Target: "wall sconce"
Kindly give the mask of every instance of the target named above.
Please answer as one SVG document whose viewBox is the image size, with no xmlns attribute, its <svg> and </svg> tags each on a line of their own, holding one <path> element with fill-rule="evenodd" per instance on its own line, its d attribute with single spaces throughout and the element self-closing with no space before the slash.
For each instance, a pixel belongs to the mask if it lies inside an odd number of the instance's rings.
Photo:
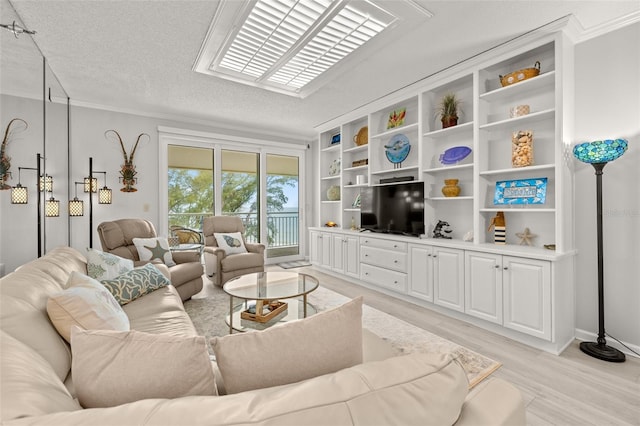
<svg viewBox="0 0 640 426">
<path fill-rule="evenodd" d="M 59 211 L 60 213 L 59 204 L 59 200 L 56 200 L 52 195 L 45 203 L 45 216 L 48 217 L 59 217 Z"/>
<path fill-rule="evenodd" d="M 37 168 L 25 167 L 18 167 L 19 178 L 18 179 L 18 184 L 14 187 L 11 188 L 11 204 L 28 204 L 28 191 L 27 187 L 21 185 L 21 169 L 30 170 L 38 170 Z"/>
<path fill-rule="evenodd" d="M 86 193 L 93 192 L 91 193 L 96 193 L 98 184 L 97 182 L 97 178 L 84 177 L 84 192 Z"/>
<path fill-rule="evenodd" d="M 94 174 L 99 173 L 104 175 L 105 182 L 104 187 L 100 188 L 98 191 L 99 196 L 98 197 L 99 204 L 112 204 L 112 190 L 107 187 L 106 175 L 106 171 L 93 171 Z M 97 187 L 97 178 L 93 178 L 93 181 L 95 181 L 95 187 Z M 87 178 L 85 178 L 85 190 L 87 187 Z M 95 188 L 92 192 L 96 192 Z"/>
<path fill-rule="evenodd" d="M 17 185 L 11 188 L 11 204 L 28 204 L 28 188 L 21 185 L 21 170 L 35 170 L 37 178 L 37 254 L 38 258 L 42 255 L 43 237 L 43 229 L 42 214 L 44 213 L 45 217 L 59 217 L 59 201 L 52 196 L 45 201 L 43 210 L 41 192 L 52 192 L 53 186 L 53 178 L 45 173 L 41 175 L 41 164 L 44 160 L 40 153 L 36 153 L 36 160 L 37 167 L 33 168 L 29 167 L 18 167 L 19 176 Z"/>
<path fill-rule="evenodd" d="M 40 191 L 53 192 L 53 179 L 51 175 L 45 174 L 44 176 L 40 175 Z"/>
<path fill-rule="evenodd" d="M 84 185 L 84 182 L 75 182 L 75 196 L 73 200 L 70 200 L 68 204 L 69 216 L 74 217 L 84 216 L 84 205 L 83 201 L 78 199 L 77 194 L 77 185 Z"/>
</svg>

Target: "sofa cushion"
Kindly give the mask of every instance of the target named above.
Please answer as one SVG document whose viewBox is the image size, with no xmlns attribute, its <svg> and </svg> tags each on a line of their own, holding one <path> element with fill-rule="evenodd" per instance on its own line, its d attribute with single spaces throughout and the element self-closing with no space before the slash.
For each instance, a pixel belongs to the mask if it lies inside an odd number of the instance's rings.
<svg viewBox="0 0 640 426">
<path fill-rule="evenodd" d="M 301 320 L 289 322 L 262 331 L 228 335 L 223 337 L 215 337 L 210 341 L 228 394 L 291 383 L 333 372 L 362 363 L 362 296 L 335 308 Z"/>
<path fill-rule="evenodd" d="M 227 255 L 247 252 L 241 232 L 232 232 L 230 233 L 214 233 L 214 237 L 219 248 L 223 249 Z"/>
<path fill-rule="evenodd" d="M 188 337 L 146 333 L 137 331 L 124 332 L 95 330 L 83 330 L 74 326 L 71 333 L 72 363 L 72 374 L 76 391 L 80 404 L 86 408 L 115 406 L 147 398 L 174 398 L 193 395 L 216 395 L 214 375 L 204 337 L 200 336 Z"/>
<path fill-rule="evenodd" d="M 150 263 L 141 267 L 135 268 L 119 276 L 112 280 L 104 280 L 101 282 L 113 295 L 120 304 L 124 305 L 136 299 L 161 287 L 171 284 L 170 280 L 154 265 Z"/>
<path fill-rule="evenodd" d="M 23 417 L 37 416 L 62 411 L 70 411 L 82 409 L 69 393 L 48 362 L 35 351 L 4 331 L 0 331 L 0 370 L 2 374 L 2 381 L 0 403 L 0 422 L 4 424 L 7 420 Z"/>
<path fill-rule="evenodd" d="M 124 331 L 128 331 L 130 326 L 128 317 L 114 297 L 99 281 L 73 270 L 67 284 L 67 289 L 50 297 L 47 303 L 47 310 L 50 320 L 66 341 L 70 341 L 70 330 L 73 325 L 86 329 L 100 329 Z"/>
<path fill-rule="evenodd" d="M 46 310 L 46 305 L 50 296 L 63 290 L 72 271 L 78 271 L 86 274 L 86 258 L 78 251 L 68 247 L 60 247 L 49 251 L 46 255 L 22 266 L 14 272 L 0 278 L 0 321 L 2 329 L 36 351 L 52 365 L 60 380 L 64 380 L 70 371 L 71 363 L 71 354 L 68 344 L 57 331 L 51 322 Z"/>
<path fill-rule="evenodd" d="M 133 260 L 120 257 L 113 254 L 104 252 L 90 248 L 87 248 L 87 275 L 98 280 L 103 280 L 112 279 L 134 268 Z"/>
<path fill-rule="evenodd" d="M 140 261 L 149 261 L 157 259 L 161 261 L 168 266 L 173 266 L 175 265 L 167 238 L 163 237 L 155 237 L 153 238 L 133 238 L 132 240 L 138 252 Z"/>
<path fill-rule="evenodd" d="M 150 293 L 127 304 L 122 307 L 129 318 L 131 329 L 149 333 L 165 333 L 180 336 L 196 336 L 197 333 L 191 320 L 185 311 L 181 300 L 177 290 L 172 286 L 165 286 Z"/>
</svg>

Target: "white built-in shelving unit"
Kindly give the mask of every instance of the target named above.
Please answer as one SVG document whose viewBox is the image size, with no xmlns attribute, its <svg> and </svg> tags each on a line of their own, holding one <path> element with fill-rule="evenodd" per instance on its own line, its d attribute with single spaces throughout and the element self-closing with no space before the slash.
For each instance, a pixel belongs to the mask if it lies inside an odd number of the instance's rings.
<svg viewBox="0 0 640 426">
<path fill-rule="evenodd" d="M 573 51 L 571 17 L 493 49 L 336 119 L 318 129 L 320 207 L 312 233 L 311 261 L 315 264 L 332 270 L 333 248 L 323 234 L 344 235 L 337 240 L 351 248 L 348 263 L 337 248 L 340 267 L 335 272 L 347 269 L 364 284 L 382 288 L 393 294 L 451 312 L 463 313 L 463 319 L 473 319 L 482 325 L 497 324 L 498 331 L 553 352 L 559 352 L 573 336 L 573 283 L 571 278 L 574 250 L 574 236 L 571 224 L 573 184 L 569 151 L 572 133 Z M 425 238 L 354 233 L 350 226 L 360 227 L 359 209 L 353 202 L 364 187 L 382 184 L 381 179 L 409 177 L 424 184 L 425 202 Z M 500 181 L 547 178 L 546 200 L 544 204 L 494 204 L 495 184 Z M 533 134 L 534 163 L 525 167 L 512 167 L 512 133 L 530 130 Z M 457 126 L 443 129 L 436 111 L 440 98 L 453 92 L 462 102 Z M 385 146 L 400 133 L 412 144 L 409 154 L 399 167 L 386 159 Z M 540 75 L 502 88 L 499 77 L 520 69 L 533 67 L 537 61 L 542 65 Z M 495 245 L 488 227 L 498 211 L 504 212 L 507 224 L 507 245 Z M 471 148 L 471 154 L 456 164 L 444 165 L 438 160 L 445 150 L 459 146 Z M 429 238 L 438 220 L 446 220 L 453 229 L 450 240 Z M 444 197 L 441 191 L 445 179 L 458 179 L 461 191 L 458 197 Z M 399 127 L 388 128 L 389 114 L 400 109 L 407 111 L 404 121 Z M 535 236 L 532 246 L 520 245 L 518 235 L 527 227 Z M 526 104 L 531 108 L 528 115 L 510 118 L 511 107 Z M 358 146 L 353 139 L 364 126 L 368 127 L 368 144 Z M 340 186 L 340 201 L 327 201 L 327 190 L 334 185 Z M 383 266 L 387 258 L 401 259 L 402 268 Z M 457 278 L 450 282 L 442 273 L 442 268 L 455 269 Z M 335 160 L 340 162 L 339 172 L 332 175 L 329 171 Z M 431 268 L 427 282 L 415 276 Z M 330 221 L 339 225 L 329 230 L 323 226 Z M 370 263 L 374 252 L 381 264 Z M 336 134 L 340 134 L 340 144 L 332 144 Z M 474 240 L 466 242 L 463 237 L 471 234 Z M 367 158 L 365 166 L 353 164 Z M 546 249 L 544 245 L 555 245 L 555 250 Z"/>
</svg>

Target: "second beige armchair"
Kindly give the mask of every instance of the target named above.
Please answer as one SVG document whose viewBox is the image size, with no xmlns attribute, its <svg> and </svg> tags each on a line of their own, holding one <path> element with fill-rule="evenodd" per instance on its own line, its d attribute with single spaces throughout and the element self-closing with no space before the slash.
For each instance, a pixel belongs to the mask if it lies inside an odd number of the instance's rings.
<svg viewBox="0 0 640 426">
<path fill-rule="evenodd" d="M 205 240 L 204 256 L 206 276 L 213 277 L 214 284 L 221 286 L 231 278 L 245 274 L 264 271 L 264 257 L 265 245 L 258 243 L 247 243 L 244 238 L 245 229 L 241 218 L 233 216 L 214 216 L 203 218 L 203 233 Z"/>
</svg>

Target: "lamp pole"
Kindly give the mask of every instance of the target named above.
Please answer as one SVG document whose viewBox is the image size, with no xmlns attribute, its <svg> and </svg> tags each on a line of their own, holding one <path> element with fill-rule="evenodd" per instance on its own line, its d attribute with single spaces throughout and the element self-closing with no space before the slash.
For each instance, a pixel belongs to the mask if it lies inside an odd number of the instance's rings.
<svg viewBox="0 0 640 426">
<path fill-rule="evenodd" d="M 603 232 L 603 223 L 602 182 L 603 170 L 607 162 L 591 163 L 595 170 L 596 180 L 597 235 L 597 261 L 598 273 L 597 277 L 598 281 L 598 308 L 599 326 L 597 342 L 581 342 L 580 347 L 581 351 L 591 356 L 605 361 L 614 362 L 625 362 L 625 355 L 621 351 L 606 344 L 605 331 L 604 306 L 604 265 Z"/>
</svg>

